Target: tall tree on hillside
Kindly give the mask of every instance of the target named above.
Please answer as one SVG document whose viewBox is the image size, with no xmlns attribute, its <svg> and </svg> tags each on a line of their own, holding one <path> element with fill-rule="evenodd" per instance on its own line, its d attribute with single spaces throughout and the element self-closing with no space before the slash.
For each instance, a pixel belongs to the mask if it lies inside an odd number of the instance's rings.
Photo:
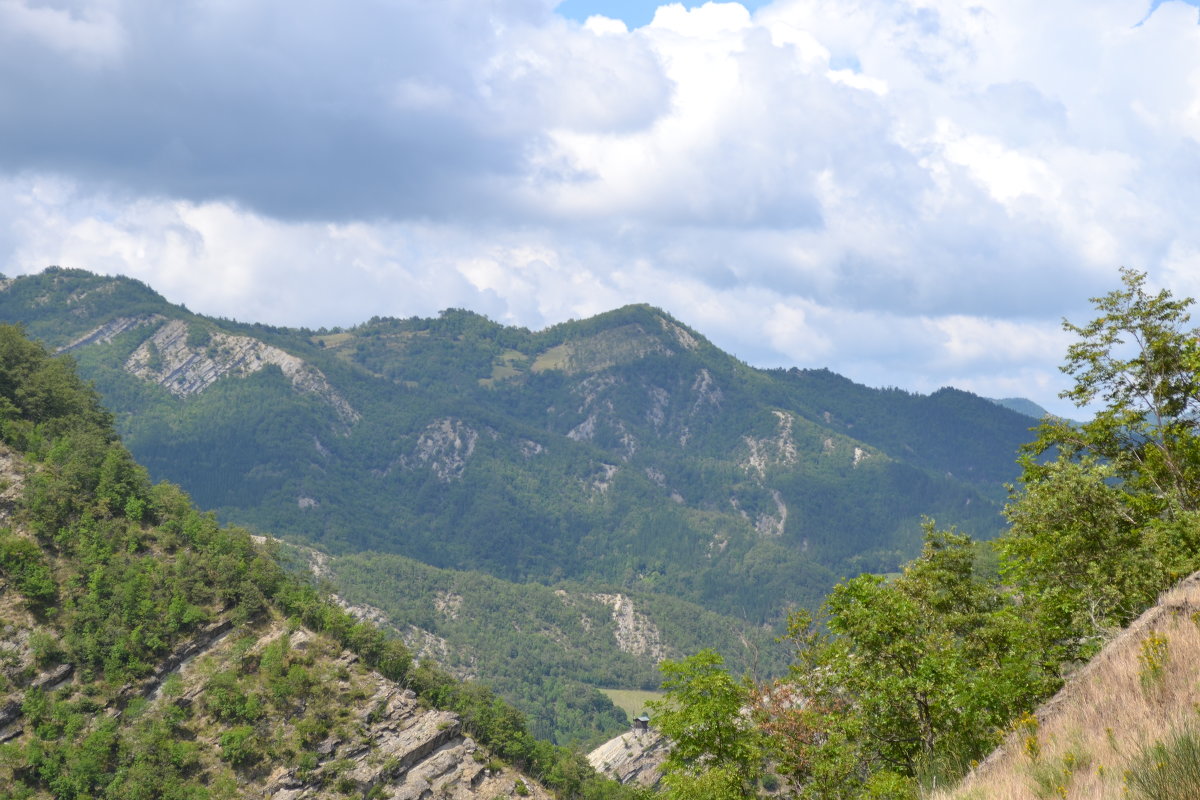
<svg viewBox="0 0 1200 800">
<path fill-rule="evenodd" d="M 806 612 L 798 612 L 790 619 L 790 634 L 798 649 L 792 677 L 763 696 L 763 710 L 781 771 L 793 778 L 801 798 L 907 797 L 915 795 L 918 782 L 930 784 L 960 771 L 995 745 L 997 732 L 1010 717 L 1047 691 L 1047 678 L 1024 642 L 1026 628 L 1013 604 L 998 586 L 975 571 L 975 548 L 969 537 L 952 531 L 940 531 L 928 522 L 923 553 L 892 580 L 867 573 L 837 586 L 825 601 L 823 626 Z"/>
<path fill-rule="evenodd" d="M 1081 424 L 1047 418 L 1023 456 L 1021 486 L 1006 511 L 1013 527 L 1001 540 L 1005 577 L 1021 590 L 1035 610 L 1061 661 L 1084 656 L 1106 630 L 1123 624 L 1151 602 L 1159 591 L 1200 565 L 1200 343 L 1200 331 L 1190 325 L 1191 298 L 1176 299 L 1167 291 L 1147 292 L 1145 274 L 1124 269 L 1121 288 L 1093 300 L 1098 316 L 1085 326 L 1064 322 L 1065 329 L 1079 337 L 1069 348 L 1063 371 L 1074 378 L 1074 386 L 1062 394 L 1083 409 L 1100 405 L 1091 421 Z"/>
</svg>

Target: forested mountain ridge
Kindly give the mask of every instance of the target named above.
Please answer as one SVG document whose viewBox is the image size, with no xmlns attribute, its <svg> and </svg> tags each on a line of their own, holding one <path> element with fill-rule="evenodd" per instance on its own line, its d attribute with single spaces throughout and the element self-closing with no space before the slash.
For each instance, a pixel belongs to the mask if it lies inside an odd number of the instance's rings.
<svg viewBox="0 0 1200 800">
<path fill-rule="evenodd" d="M 511 796 L 553 797 L 516 766 L 542 777 L 560 797 L 621 799 L 630 793 L 589 773 L 584 756 L 532 739 L 521 716 L 483 686 L 460 683 L 430 664 L 414 666 L 405 647 L 323 599 L 311 584 L 290 576 L 243 530 L 222 528 L 170 483 L 153 485 L 120 443 L 95 393 L 75 376 L 68 361 L 54 358 L 6 324 L 0 333 L 0 798 L 177 798 L 191 800 L 261 796 L 292 800 L 339 797 L 492 799 Z"/>
<path fill-rule="evenodd" d="M 296 330 L 201 317 L 167 301 L 140 282 L 54 268 L 0 284 L 0 319 L 22 323 L 30 334 L 71 355 L 100 391 L 127 445 L 152 476 L 177 482 L 224 519 L 323 549 L 332 556 L 330 575 L 351 603 L 381 608 L 416 648 L 431 646 L 454 668 L 492 680 L 534 717 L 535 731 L 562 741 L 614 732 L 615 712 L 589 688 L 649 686 L 659 657 L 677 658 L 705 645 L 721 648 L 735 668 L 777 671 L 785 658 L 770 629 L 792 605 L 814 605 L 839 576 L 892 569 L 919 548 L 922 514 L 987 537 L 999 531 L 1002 484 L 1017 474 L 1012 458 L 1034 421 L 964 392 L 946 389 L 927 396 L 864 387 L 824 370 L 757 370 L 729 357 L 688 326 L 649 306 L 632 306 L 536 332 L 499 325 L 465 310 L 448 310 L 435 319 L 375 319 L 346 330 Z M 659 647 L 628 653 L 614 646 L 615 616 L 601 613 L 600 595 L 618 599 L 660 633 Z M 431 607 L 434 598 L 414 593 L 416 585 L 467 599 L 457 619 Z M 548 653 L 554 656 L 536 675 L 526 662 Z M 564 583 L 574 608 L 544 587 Z M 531 611 L 527 619 L 509 620 L 513 608 Z"/>
<path fill-rule="evenodd" d="M 767 620 L 792 604 L 813 602 L 840 575 L 892 568 L 919 547 L 919 516 L 928 513 L 986 536 L 998 532 L 1001 483 L 1014 478 L 1013 453 L 1029 436 L 1030 419 L 963 392 L 947 389 L 928 396 L 861 387 L 826 371 L 766 371 L 749 368 L 660 310 L 638 305 L 535 332 L 498 325 L 470 312 L 451 309 L 436 319 L 374 319 L 353 329 L 313 332 L 207 319 L 170 304 L 137 281 L 55 269 L 5 282 L 0 298 L 0 318 L 22 323 L 33 336 L 72 354 L 114 411 L 125 442 L 153 475 L 177 481 L 222 517 L 321 545 L 333 552 L 394 551 L 437 566 L 481 570 L 509 580 L 590 579 L 632 588 L 668 591 L 720 611 Z"/>
</svg>

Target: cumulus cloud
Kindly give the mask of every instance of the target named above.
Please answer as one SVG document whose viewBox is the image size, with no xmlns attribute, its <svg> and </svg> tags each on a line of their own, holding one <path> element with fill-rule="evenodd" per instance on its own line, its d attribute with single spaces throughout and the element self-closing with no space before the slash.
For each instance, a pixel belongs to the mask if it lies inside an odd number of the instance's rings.
<svg viewBox="0 0 1200 800">
<path fill-rule="evenodd" d="M 1088 315 L 1086 298 L 1111 289 L 1120 264 L 1148 269 L 1154 282 L 1190 295 L 1200 291 L 1200 236 L 1193 223 L 1200 187 L 1200 32 L 1194 3 L 1170 0 L 1146 8 L 1125 0 L 977 0 L 777 0 L 749 11 L 738 3 L 665 4 L 640 28 L 598 15 L 578 23 L 554 14 L 555 0 L 377 0 L 347 6 L 326 0 L 152 3 L 147 0 L 0 0 L 0 263 L 11 273 L 55 263 L 134 275 L 200 311 L 285 324 L 349 324 L 376 314 L 431 314 L 446 306 L 468 306 L 505 322 L 536 327 L 642 300 L 663 306 L 753 364 L 830 366 L 860 381 L 929 390 L 951 383 L 987 394 L 1025 395 L 1051 406 L 1064 342 L 1058 321 Z"/>
</svg>

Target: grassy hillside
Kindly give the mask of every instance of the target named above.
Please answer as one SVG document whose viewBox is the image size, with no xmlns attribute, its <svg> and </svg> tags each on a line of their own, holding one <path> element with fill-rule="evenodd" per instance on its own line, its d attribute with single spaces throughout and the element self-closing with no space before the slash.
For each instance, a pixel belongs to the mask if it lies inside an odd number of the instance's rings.
<svg viewBox="0 0 1200 800">
<path fill-rule="evenodd" d="M 1186 798 L 1200 796 L 1200 686 L 1197 682 L 1200 652 L 1200 572 L 1180 583 L 1110 642 L 1049 701 L 1016 722 L 1001 746 L 955 788 L 933 793 L 930 800 L 1036 800 L 1052 797 L 1086 800 L 1115 800 L 1119 798 Z"/>
</svg>

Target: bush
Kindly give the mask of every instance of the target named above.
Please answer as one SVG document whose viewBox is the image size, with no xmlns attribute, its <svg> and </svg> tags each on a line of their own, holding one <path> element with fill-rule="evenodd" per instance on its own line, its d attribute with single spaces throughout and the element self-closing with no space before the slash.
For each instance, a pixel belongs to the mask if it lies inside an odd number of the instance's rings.
<svg viewBox="0 0 1200 800">
<path fill-rule="evenodd" d="M 1146 800 L 1191 800 L 1200 796 L 1200 733 L 1195 728 L 1187 727 L 1143 750 L 1135 764 L 1129 771 L 1128 784 L 1132 796 Z"/>
<path fill-rule="evenodd" d="M 2 531 L 0 535 L 0 574 L 10 577 L 19 592 L 35 605 L 47 604 L 53 601 L 57 594 L 57 587 L 50 569 L 43 556 L 41 549 L 33 541 L 19 537 L 7 531 Z"/>
<path fill-rule="evenodd" d="M 256 745 L 254 728 L 247 725 L 241 725 L 233 728 L 220 735 L 221 757 L 236 767 L 252 764 L 259 760 L 262 756 Z"/>
</svg>

